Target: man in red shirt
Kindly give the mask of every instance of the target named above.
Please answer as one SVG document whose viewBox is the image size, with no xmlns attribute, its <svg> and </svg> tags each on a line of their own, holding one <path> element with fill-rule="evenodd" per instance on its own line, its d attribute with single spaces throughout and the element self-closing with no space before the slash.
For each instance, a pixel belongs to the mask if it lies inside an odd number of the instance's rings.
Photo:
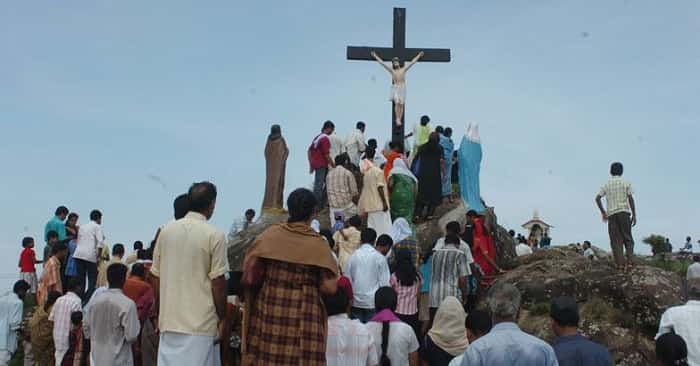
<svg viewBox="0 0 700 366">
<path fill-rule="evenodd" d="M 321 133 L 315 137 L 308 150 L 308 158 L 310 166 L 310 173 L 315 173 L 314 189 L 314 193 L 318 200 L 320 208 L 324 206 L 326 202 L 325 191 L 325 183 L 329 167 L 334 168 L 334 157 L 330 156 L 330 141 L 329 137 L 334 131 L 335 127 L 332 121 L 326 121 L 323 125 Z"/>
<path fill-rule="evenodd" d="M 38 284 L 35 267 L 35 264 L 42 263 L 42 261 L 36 259 L 36 255 L 34 249 L 34 239 L 30 237 L 25 237 L 22 241 L 23 251 L 21 252 L 19 264 L 20 270 L 20 278 L 30 285 L 30 293 L 35 294 L 37 290 L 37 284 Z"/>
</svg>

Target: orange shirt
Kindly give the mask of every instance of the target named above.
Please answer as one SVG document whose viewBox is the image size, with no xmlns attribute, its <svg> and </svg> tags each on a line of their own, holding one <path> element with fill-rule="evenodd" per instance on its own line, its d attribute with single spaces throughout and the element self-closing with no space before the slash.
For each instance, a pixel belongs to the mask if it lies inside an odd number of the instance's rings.
<svg viewBox="0 0 700 366">
<path fill-rule="evenodd" d="M 392 169 L 394 164 L 394 160 L 398 158 L 403 158 L 403 154 L 396 152 L 393 151 L 385 155 L 387 161 L 384 167 L 384 173 L 385 181 L 388 180 L 388 177 Z"/>
<path fill-rule="evenodd" d="M 134 276 L 130 276 L 126 281 L 123 288 L 123 293 L 133 301 L 137 303 L 146 292 L 151 289 L 150 285 L 138 277 Z"/>
</svg>

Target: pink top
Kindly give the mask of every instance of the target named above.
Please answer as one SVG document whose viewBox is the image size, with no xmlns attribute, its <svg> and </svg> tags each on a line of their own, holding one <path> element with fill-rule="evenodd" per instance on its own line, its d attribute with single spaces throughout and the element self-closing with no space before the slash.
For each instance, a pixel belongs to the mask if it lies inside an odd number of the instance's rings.
<svg viewBox="0 0 700 366">
<path fill-rule="evenodd" d="M 418 300 L 422 283 L 422 279 L 417 279 L 411 287 L 400 285 L 398 280 L 395 274 L 392 274 L 390 280 L 390 284 L 397 294 L 397 307 L 395 313 L 403 315 L 413 315 L 418 313 Z"/>
</svg>

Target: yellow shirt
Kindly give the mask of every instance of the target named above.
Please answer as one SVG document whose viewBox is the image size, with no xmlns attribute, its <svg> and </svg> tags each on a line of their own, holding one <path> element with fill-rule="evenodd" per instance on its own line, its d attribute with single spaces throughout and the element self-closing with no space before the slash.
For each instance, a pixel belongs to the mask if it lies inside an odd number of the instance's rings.
<svg viewBox="0 0 700 366">
<path fill-rule="evenodd" d="M 359 202 L 359 211 L 362 213 L 369 213 L 383 211 L 383 202 L 377 189 L 381 187 L 384 192 L 384 196 L 389 206 L 388 198 L 389 199 L 388 193 L 386 188 L 386 184 L 383 171 L 375 166 L 372 166 L 369 170 L 364 173 L 363 184 L 363 188 Z"/>
<path fill-rule="evenodd" d="M 607 208 L 607 214 L 610 216 L 622 212 L 631 213 L 631 210 L 628 197 L 633 195 L 633 190 L 630 183 L 620 177 L 613 177 L 600 189 L 599 196 L 606 198 Z"/>
<path fill-rule="evenodd" d="M 333 238 L 336 243 L 336 246 L 338 250 L 338 256 L 340 267 L 344 272 L 349 257 L 361 246 L 361 234 L 359 230 L 354 227 L 350 227 L 342 230 L 335 233 Z M 345 234 L 346 240 L 342 234 Z"/>
<path fill-rule="evenodd" d="M 155 246 L 151 273 L 160 278 L 160 304 L 159 327 L 162 332 L 174 332 L 193 335 L 217 336 L 218 319 L 212 295 L 211 280 L 223 275 L 229 270 L 224 233 L 208 223 L 204 215 L 190 211 L 184 218 L 167 224 L 161 231 Z"/>
</svg>

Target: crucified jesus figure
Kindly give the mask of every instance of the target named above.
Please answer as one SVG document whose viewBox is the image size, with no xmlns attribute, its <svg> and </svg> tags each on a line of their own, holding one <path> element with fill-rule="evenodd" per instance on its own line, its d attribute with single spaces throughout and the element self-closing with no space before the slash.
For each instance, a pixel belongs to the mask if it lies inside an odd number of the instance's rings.
<svg viewBox="0 0 700 366">
<path fill-rule="evenodd" d="M 401 67 L 399 58 L 395 57 L 391 60 L 392 64 L 392 68 L 388 67 L 376 52 L 372 51 L 371 54 L 392 76 L 392 81 L 391 96 L 390 100 L 394 102 L 395 115 L 396 119 L 396 125 L 401 127 L 406 95 L 406 90 L 405 73 L 425 54 L 422 51 L 417 55 L 405 66 Z"/>
</svg>

